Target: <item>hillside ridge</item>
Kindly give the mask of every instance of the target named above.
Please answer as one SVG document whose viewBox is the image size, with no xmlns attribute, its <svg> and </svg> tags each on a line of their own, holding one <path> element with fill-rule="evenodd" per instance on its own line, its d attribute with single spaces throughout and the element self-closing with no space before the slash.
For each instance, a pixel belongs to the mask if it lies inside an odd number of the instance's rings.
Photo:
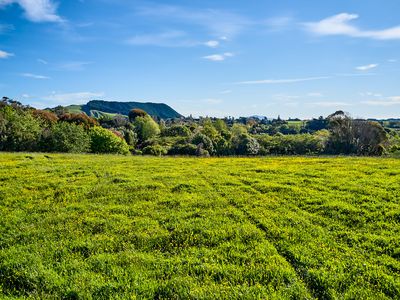
<svg viewBox="0 0 400 300">
<path fill-rule="evenodd" d="M 183 116 L 168 105 L 164 103 L 142 102 L 137 102 L 133 101 L 129 102 L 112 101 L 100 100 L 91 100 L 85 104 L 81 105 L 70 105 L 65 108 L 71 112 L 83 112 L 90 116 L 97 117 L 104 115 L 111 114 L 115 114 L 128 115 L 130 110 L 137 108 L 146 111 L 149 115 L 165 119 L 179 118 Z"/>
</svg>

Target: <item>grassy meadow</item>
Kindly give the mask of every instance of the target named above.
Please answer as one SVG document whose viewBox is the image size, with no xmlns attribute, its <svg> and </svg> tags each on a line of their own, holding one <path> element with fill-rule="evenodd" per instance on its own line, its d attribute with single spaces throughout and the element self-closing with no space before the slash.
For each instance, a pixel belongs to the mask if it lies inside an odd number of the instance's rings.
<svg viewBox="0 0 400 300">
<path fill-rule="evenodd" d="M 400 160 L 390 158 L 314 157 L 220 158 L 172 158 L 46 154 L 13 154 L 1 153 L 0 158 L 0 299 L 400 299 Z"/>
</svg>

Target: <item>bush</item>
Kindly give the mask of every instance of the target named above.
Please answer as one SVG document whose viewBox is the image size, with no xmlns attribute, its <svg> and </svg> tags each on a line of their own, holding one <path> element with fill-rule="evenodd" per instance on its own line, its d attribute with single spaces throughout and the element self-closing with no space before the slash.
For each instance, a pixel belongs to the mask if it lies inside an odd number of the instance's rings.
<svg viewBox="0 0 400 300">
<path fill-rule="evenodd" d="M 209 154 L 214 154 L 214 147 L 212 141 L 209 137 L 202 133 L 197 133 L 192 139 L 191 143 L 197 146 L 202 145 L 202 147 L 203 149 L 208 151 Z"/>
<path fill-rule="evenodd" d="M 0 151 L 36 151 L 38 146 L 38 141 L 42 131 L 41 127 L 43 122 L 33 116 L 30 111 L 13 107 L 9 105 L 5 105 L 0 108 Z"/>
<path fill-rule="evenodd" d="M 166 136 L 175 137 L 179 136 L 182 137 L 189 137 L 191 134 L 191 132 L 189 128 L 183 125 L 173 125 L 173 126 L 165 128 L 162 132 L 162 136 Z"/>
<path fill-rule="evenodd" d="M 137 109 L 133 109 L 129 112 L 128 116 L 130 121 L 133 122 L 134 122 L 134 120 L 138 117 L 144 117 L 148 115 L 144 110 L 140 109 L 139 109 L 135 108 Z"/>
<path fill-rule="evenodd" d="M 167 154 L 167 150 L 163 147 L 160 145 L 153 145 L 145 147 L 142 151 L 143 154 L 148 155 L 160 156 L 165 155 Z"/>
<path fill-rule="evenodd" d="M 149 116 L 147 115 L 143 117 L 136 117 L 134 123 L 134 125 L 136 129 L 137 134 L 141 142 L 143 142 L 147 140 L 160 134 L 160 130 L 158 124 Z"/>
<path fill-rule="evenodd" d="M 262 147 L 262 154 L 292 155 L 316 154 L 324 152 L 327 140 L 329 137 L 329 132 L 325 131 L 320 131 L 312 135 L 310 134 L 285 135 L 279 134 L 272 136 L 265 135 L 258 138 L 259 143 Z"/>
<path fill-rule="evenodd" d="M 47 126 L 51 126 L 57 123 L 58 119 L 57 115 L 49 111 L 45 110 L 34 110 L 32 113 L 34 117 L 38 118 L 39 119 Z"/>
<path fill-rule="evenodd" d="M 196 155 L 197 147 L 196 145 L 190 144 L 175 144 L 169 149 L 168 154 L 171 155 Z"/>
<path fill-rule="evenodd" d="M 84 113 L 65 113 L 59 117 L 59 120 L 62 121 L 79 125 L 83 125 L 86 129 L 96 126 L 100 125 L 99 124 L 97 120 L 93 118 L 88 116 Z"/>
<path fill-rule="evenodd" d="M 125 154 L 129 154 L 129 147 L 125 140 L 117 136 L 109 130 L 98 126 L 97 126 L 90 129 L 91 147 L 91 151 L 94 153 L 106 153 Z"/>
<path fill-rule="evenodd" d="M 257 155 L 260 149 L 260 145 L 256 139 L 248 135 L 243 135 L 239 137 L 239 142 L 236 149 L 236 153 L 240 155 Z"/>
<path fill-rule="evenodd" d="M 81 125 L 78 125 L 64 122 L 60 122 L 54 126 L 50 131 L 50 136 L 46 139 L 49 143 L 43 143 L 42 150 L 46 151 L 55 152 L 69 152 L 78 153 L 89 152 L 90 148 L 90 138 L 88 134 Z"/>
</svg>

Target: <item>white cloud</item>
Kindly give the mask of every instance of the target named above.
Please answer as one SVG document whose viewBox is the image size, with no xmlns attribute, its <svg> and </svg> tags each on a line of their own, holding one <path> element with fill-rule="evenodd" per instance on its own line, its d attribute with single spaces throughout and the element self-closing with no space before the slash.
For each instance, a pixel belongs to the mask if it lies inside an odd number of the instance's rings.
<svg viewBox="0 0 400 300">
<path fill-rule="evenodd" d="M 359 18 L 358 14 L 341 13 L 316 22 L 310 22 L 304 24 L 305 28 L 310 32 L 319 35 L 341 35 L 360 38 L 368 38 L 380 40 L 389 40 L 400 39 L 400 26 L 393 27 L 381 30 L 364 30 L 359 28 L 350 22 Z"/>
<path fill-rule="evenodd" d="M 159 33 L 155 33 L 145 34 L 136 35 L 126 40 L 127 44 L 139 46 L 148 46 L 171 47 L 191 47 L 199 45 L 200 43 L 190 40 L 185 32 L 177 30 L 170 30 Z"/>
<path fill-rule="evenodd" d="M 225 52 L 227 53 L 220 54 L 216 54 L 205 56 L 202 58 L 212 61 L 223 61 L 227 58 L 229 57 L 233 57 L 234 55 L 234 54 L 230 52 Z"/>
<path fill-rule="evenodd" d="M 80 61 L 70 61 L 72 62 L 67 62 L 59 65 L 58 68 L 63 70 L 70 71 L 82 71 L 86 68 L 84 67 L 91 64 L 94 62 Z"/>
<path fill-rule="evenodd" d="M 221 94 L 228 94 L 232 93 L 232 90 L 224 90 L 219 93 Z"/>
<path fill-rule="evenodd" d="M 375 68 L 379 66 L 378 64 L 367 64 L 369 65 L 365 65 L 356 67 L 357 70 L 362 71 L 367 71 Z"/>
<path fill-rule="evenodd" d="M 24 77 L 36 79 L 49 79 L 51 78 L 46 76 L 40 75 L 29 73 L 22 73 L 21 76 Z"/>
<path fill-rule="evenodd" d="M 389 97 L 379 100 L 375 100 L 361 101 L 362 104 L 364 104 L 372 106 L 389 106 L 400 105 L 400 96 L 391 96 L 393 97 Z"/>
<path fill-rule="evenodd" d="M 323 97 L 323 94 L 319 92 L 311 92 L 306 95 L 309 97 Z"/>
<path fill-rule="evenodd" d="M 238 82 L 237 84 L 243 84 L 247 85 L 254 84 L 279 84 L 294 83 L 310 81 L 321 80 L 325 79 L 329 79 L 332 77 L 326 76 L 322 76 L 318 77 L 309 77 L 305 78 L 285 79 L 267 79 L 263 80 L 247 81 Z"/>
<path fill-rule="evenodd" d="M 57 12 L 57 5 L 53 1 L 49 0 L 0 0 L 0 6 L 4 6 L 15 3 L 21 6 L 22 9 L 24 10 L 25 16 L 28 20 L 35 22 L 60 22 L 64 20 L 61 17 L 57 15 L 56 10 Z"/>
<path fill-rule="evenodd" d="M 93 100 L 100 97 L 104 97 L 104 93 L 100 92 L 86 92 L 66 93 L 60 93 L 54 92 L 49 95 L 40 98 L 46 101 L 46 105 L 64 105 L 79 104 L 83 104 L 91 100 Z"/>
<path fill-rule="evenodd" d="M 212 61 L 221 61 L 225 60 L 225 56 L 224 56 L 220 54 L 216 54 L 212 55 L 205 56 L 202 58 Z"/>
<path fill-rule="evenodd" d="M 399 61 L 396 59 L 388 59 L 387 61 L 391 63 L 395 63 Z"/>
<path fill-rule="evenodd" d="M 207 41 L 207 42 L 203 44 L 209 47 L 214 48 L 218 47 L 220 43 L 218 42 L 220 41 L 213 40 L 209 40 L 211 41 Z"/>
<path fill-rule="evenodd" d="M 265 21 L 265 23 L 270 31 L 276 32 L 277 31 L 281 31 L 286 29 L 289 28 L 289 27 L 293 21 L 292 17 L 282 16 L 281 17 L 277 17 L 268 19 Z"/>
<path fill-rule="evenodd" d="M 0 59 L 4 59 L 14 56 L 14 55 L 15 54 L 11 53 L 4 51 L 0 50 Z"/>
<path fill-rule="evenodd" d="M 378 93 L 368 92 L 361 92 L 360 95 L 364 97 L 382 97 L 382 94 Z"/>
<path fill-rule="evenodd" d="M 326 101 L 322 102 L 312 102 L 311 104 L 315 106 L 324 107 L 336 107 L 351 106 L 352 104 L 344 102 L 329 101 Z"/>
<path fill-rule="evenodd" d="M 154 21 L 154 18 L 167 20 L 175 24 L 178 23 L 189 24 L 197 26 L 206 30 L 214 36 L 230 37 L 230 38 L 240 33 L 248 26 L 253 24 L 253 22 L 242 16 L 228 11 L 213 9 L 191 9 L 179 6 L 158 4 L 154 4 L 137 8 L 137 13 L 138 15 L 150 18 Z"/>
<path fill-rule="evenodd" d="M 341 73 L 335 74 L 335 76 L 340 77 L 357 77 L 374 76 L 378 74 L 374 73 L 368 72 L 365 72 L 361 73 Z"/>
<path fill-rule="evenodd" d="M 49 63 L 45 60 L 41 59 L 37 59 L 37 63 L 38 62 L 42 64 L 46 65 Z"/>
</svg>

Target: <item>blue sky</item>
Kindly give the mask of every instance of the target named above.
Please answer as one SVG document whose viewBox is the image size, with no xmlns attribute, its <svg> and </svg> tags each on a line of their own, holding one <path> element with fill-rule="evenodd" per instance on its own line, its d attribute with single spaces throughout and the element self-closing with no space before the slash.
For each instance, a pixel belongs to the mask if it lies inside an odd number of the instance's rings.
<svg viewBox="0 0 400 300">
<path fill-rule="evenodd" d="M 329 114 L 340 109 L 350 112 L 354 117 L 400 117 L 400 0 L 391 0 L 279 1 L 205 0 L 177 1 L 93 0 L 0 0 L 0 96 L 8 96 L 39 108 L 83 103 L 91 99 L 99 99 L 125 101 L 165 102 L 184 115 L 203 116 L 242 116 L 257 115 L 310 118 Z"/>
</svg>

